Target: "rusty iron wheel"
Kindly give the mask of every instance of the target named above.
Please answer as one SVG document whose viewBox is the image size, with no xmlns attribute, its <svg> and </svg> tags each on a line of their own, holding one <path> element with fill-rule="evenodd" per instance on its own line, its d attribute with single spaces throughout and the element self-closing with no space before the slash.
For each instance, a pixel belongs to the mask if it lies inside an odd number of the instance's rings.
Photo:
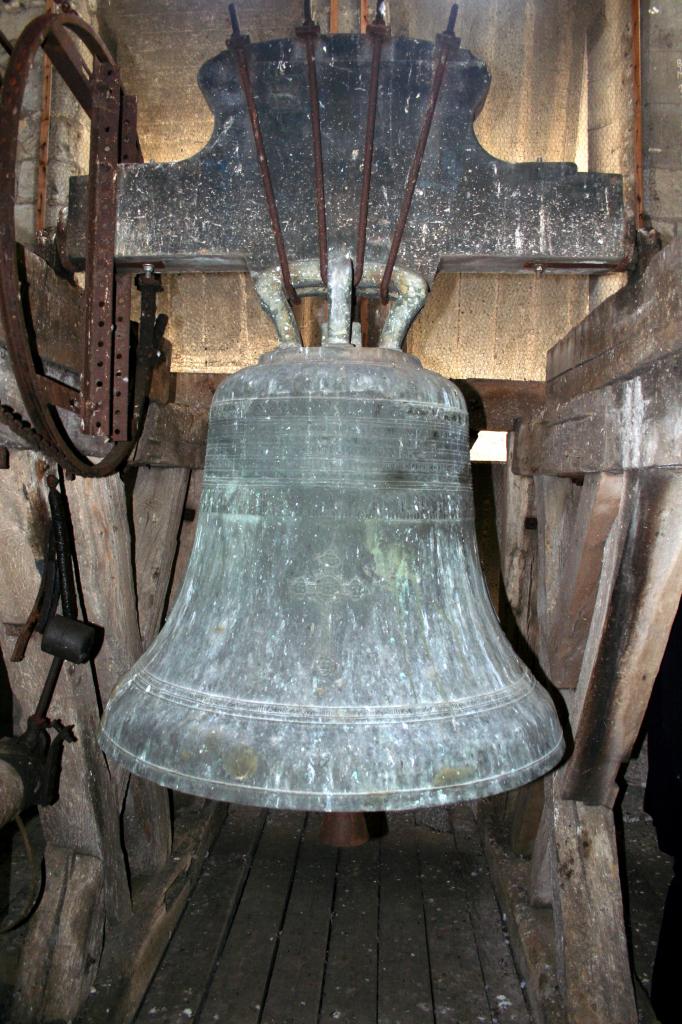
<svg viewBox="0 0 682 1024">
<path fill-rule="evenodd" d="M 46 454 L 57 459 L 65 468 L 80 476 L 103 477 L 116 471 L 133 449 L 142 417 L 134 425 L 132 440 L 113 441 L 110 448 L 99 462 L 92 462 L 75 447 L 67 437 L 57 414 L 58 407 L 80 412 L 85 420 L 87 408 L 84 392 L 68 388 L 42 374 L 39 357 L 31 342 L 22 303 L 14 217 L 17 142 L 22 103 L 30 70 L 38 51 L 42 48 L 93 123 L 93 109 L 97 102 L 97 81 L 107 77 L 115 82 L 121 102 L 118 70 L 109 50 L 89 25 L 71 11 L 42 15 L 28 24 L 13 47 L 0 94 L 0 309 L 6 333 L 8 351 L 33 434 Z M 114 281 L 115 188 L 114 184 L 114 203 L 109 199 L 107 214 L 109 221 L 97 235 L 90 234 L 92 272 L 86 267 L 86 310 L 103 303 L 96 300 L 94 289 L 106 286 L 101 269 Z M 137 383 L 134 408 L 138 411 L 143 407 L 149 374 L 141 372 Z M 93 74 L 89 73 L 74 41 L 73 36 L 87 47 L 93 61 Z M 110 335 L 117 309 L 111 308 L 108 319 L 102 311 L 97 314 L 100 327 Z M 86 313 L 86 336 L 84 340 L 84 380 L 87 376 L 86 363 L 93 355 Z M 92 130 L 90 146 L 90 166 L 102 155 L 94 147 L 104 148 Z M 113 157 L 113 182 L 118 152 L 117 144 Z M 98 183 L 90 181 L 90 190 L 94 191 Z M 127 349 L 129 317 L 125 327 Z M 129 293 L 130 277 L 124 281 Z M 116 137 L 119 116 L 116 112 Z"/>
</svg>

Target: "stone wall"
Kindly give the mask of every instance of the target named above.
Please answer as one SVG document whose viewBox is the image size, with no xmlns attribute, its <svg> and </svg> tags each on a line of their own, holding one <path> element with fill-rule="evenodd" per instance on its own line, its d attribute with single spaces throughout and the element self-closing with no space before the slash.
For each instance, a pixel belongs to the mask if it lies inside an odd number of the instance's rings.
<svg viewBox="0 0 682 1024">
<path fill-rule="evenodd" d="M 53 74 L 52 82 L 45 228 L 54 228 L 61 208 L 65 205 L 68 195 L 68 180 L 70 175 L 86 172 L 88 166 L 89 122 L 79 105 L 57 74 Z M 35 216 L 38 170 L 38 156 L 42 98 L 43 58 L 39 55 L 32 67 L 22 109 L 17 166 L 16 217 L 17 239 L 24 244 L 32 244 L 35 232 Z M 45 0 L 5 0 L 0 11 L 0 27 L 10 42 L 14 43 L 28 22 L 45 11 Z M 72 0 L 71 6 L 89 23 L 97 27 L 97 0 Z M 8 62 L 3 51 L 2 71 Z"/>
<path fill-rule="evenodd" d="M 16 214 L 17 236 L 21 242 L 30 243 L 34 234 L 39 134 L 41 105 L 42 61 L 36 60 L 31 70 L 22 110 L 18 146 L 17 165 Z M 44 11 L 44 0 L 11 0 L 0 9 L 0 27 L 10 43 L 14 43 L 28 22 Z M 4 75 L 8 60 L 4 52 L 0 50 L 0 69 Z"/>
</svg>

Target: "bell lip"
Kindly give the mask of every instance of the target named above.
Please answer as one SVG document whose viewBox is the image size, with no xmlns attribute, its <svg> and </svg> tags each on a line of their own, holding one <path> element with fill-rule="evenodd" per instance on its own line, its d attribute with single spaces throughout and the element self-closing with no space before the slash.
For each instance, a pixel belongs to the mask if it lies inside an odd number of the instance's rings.
<svg viewBox="0 0 682 1024">
<path fill-rule="evenodd" d="M 103 751 L 132 773 L 166 788 L 216 801 L 280 810 L 319 812 L 337 812 L 406 811 L 466 802 L 494 795 L 518 788 L 545 775 L 561 761 L 566 749 L 564 734 L 560 734 L 557 743 L 538 759 L 504 774 L 430 789 L 407 790 L 379 793 L 357 793 L 333 794 L 268 790 L 219 781 L 209 782 L 196 776 L 184 775 L 147 761 L 143 762 L 120 746 L 101 728 L 98 740 Z M 179 778 L 184 783 L 178 786 Z"/>
<path fill-rule="evenodd" d="M 378 347 L 357 347 L 349 344 L 328 344 L 308 347 L 288 345 L 281 345 L 274 349 L 264 353 L 259 357 L 258 365 L 262 365 L 296 359 L 318 359 L 330 357 L 336 359 L 349 359 L 361 362 L 400 365 L 411 364 L 417 367 L 422 367 L 421 361 L 415 356 L 402 350 Z"/>
</svg>

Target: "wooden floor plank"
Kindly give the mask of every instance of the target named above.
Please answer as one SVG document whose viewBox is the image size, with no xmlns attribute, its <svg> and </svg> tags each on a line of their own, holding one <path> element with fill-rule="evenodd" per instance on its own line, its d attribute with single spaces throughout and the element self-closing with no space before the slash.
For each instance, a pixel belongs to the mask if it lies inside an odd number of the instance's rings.
<svg viewBox="0 0 682 1024">
<path fill-rule="evenodd" d="M 531 1024 L 469 807 L 452 810 L 453 835 L 415 826 L 413 814 L 389 815 L 389 835 L 355 849 L 336 850 L 318 843 L 319 816 L 277 812 L 267 813 L 247 808 L 231 808 L 227 827 L 223 829 L 135 1021 L 140 1024 L 274 1024 L 426 1024 Z"/>
<path fill-rule="evenodd" d="M 265 811 L 233 805 L 215 843 L 191 898 L 138 1013 L 138 1024 L 185 1024 L 195 1016 L 238 903 L 264 823 Z"/>
<path fill-rule="evenodd" d="M 451 819 L 460 869 L 466 882 L 470 914 L 487 995 L 493 1020 L 502 1024 L 532 1024 L 511 953 L 510 946 L 503 929 L 500 911 L 495 898 L 487 866 L 471 808 L 467 805 L 461 805 L 451 810 Z"/>
<path fill-rule="evenodd" d="M 470 917 L 467 894 L 467 878 L 463 877 L 461 867 L 452 834 L 433 831 L 419 826 L 416 830 L 424 904 L 436 1024 L 490 1024 L 491 1015 Z"/>
<path fill-rule="evenodd" d="M 257 1024 L 270 975 L 295 869 L 305 815 L 291 812 L 271 812 L 268 816 L 241 900 L 198 1018 L 204 1024 Z"/>
<path fill-rule="evenodd" d="M 415 827 L 413 814 L 389 814 L 389 832 L 381 841 L 381 852 L 379 925 L 378 1024 L 432 1024 L 435 1019 L 431 986 L 425 922 Z"/>
<path fill-rule="evenodd" d="M 324 981 L 320 1017 L 321 1024 L 338 1020 L 345 1024 L 376 1024 L 377 1016 L 378 877 L 380 842 L 375 840 L 355 849 L 344 849 L 339 852 L 335 895 L 329 940 L 328 958 Z"/>
<path fill-rule="evenodd" d="M 338 852 L 335 848 L 319 843 L 320 814 L 309 814 L 299 854 L 293 886 L 287 908 L 272 974 L 265 1001 L 262 1024 L 281 1024 L 285 1021 L 295 1020 L 296 1024 L 317 1024 L 326 957 L 332 904 L 334 893 Z"/>
</svg>

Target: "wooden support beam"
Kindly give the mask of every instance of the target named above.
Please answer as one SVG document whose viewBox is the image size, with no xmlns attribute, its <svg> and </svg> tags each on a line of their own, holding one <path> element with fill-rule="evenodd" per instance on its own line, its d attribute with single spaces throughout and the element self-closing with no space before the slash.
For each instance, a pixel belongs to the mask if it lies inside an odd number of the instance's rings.
<svg viewBox="0 0 682 1024">
<path fill-rule="evenodd" d="M 137 615 L 141 636 L 140 653 L 146 649 L 159 631 L 166 605 L 179 537 L 182 516 L 190 470 L 140 467 L 136 475 L 132 498 L 135 574 L 135 588 L 137 599 Z M 136 777 L 131 777 L 125 808 L 124 837 L 130 871 L 133 876 L 147 875 L 164 867 L 171 852 L 171 832 L 169 798 L 166 790 Z"/>
<path fill-rule="evenodd" d="M 168 610 L 170 611 L 178 595 L 183 582 L 193 546 L 196 529 L 198 513 L 203 485 L 203 470 L 192 470 L 190 477 L 185 504 L 183 511 L 178 549 L 174 564 L 171 586 L 168 602 Z"/>
<path fill-rule="evenodd" d="M 634 374 L 661 357 L 679 351 L 682 346 L 682 239 L 675 239 L 650 261 L 641 277 L 636 278 L 597 307 L 547 353 L 547 399 L 553 403 L 561 403 Z"/>
<path fill-rule="evenodd" d="M 102 704 L 105 704 L 119 679 L 142 654 L 142 645 L 137 614 L 130 531 L 124 486 L 120 477 L 113 476 L 102 479 L 78 478 L 68 488 L 74 536 L 87 615 L 91 621 L 104 626 L 104 642 L 95 662 Z M 170 852 L 171 828 L 168 794 L 165 789 L 111 766 L 120 787 L 121 799 L 125 796 L 124 835 L 128 862 L 133 874 L 150 872 L 165 865 Z"/>
<path fill-rule="evenodd" d="M 554 854 L 553 803 L 553 789 L 554 781 L 553 776 L 549 775 L 542 779 L 544 799 L 544 803 L 539 825 L 535 838 L 532 851 L 529 884 L 529 901 L 531 906 L 538 907 L 551 907 L 553 901 L 551 862 Z"/>
<path fill-rule="evenodd" d="M 682 465 L 679 439 L 682 434 L 682 409 L 679 398 L 682 381 L 682 353 L 678 352 L 661 358 L 633 376 L 549 407 L 544 416 L 518 425 L 513 471 L 520 474 L 579 477 L 588 473 L 603 472 L 618 473 L 628 469 Z"/>
<path fill-rule="evenodd" d="M 102 479 L 77 478 L 65 486 L 72 521 L 76 555 L 87 619 L 104 627 L 104 639 L 96 661 L 98 685 L 103 702 L 107 701 L 120 676 L 141 654 L 141 645 L 135 599 L 131 542 L 124 485 L 120 477 L 116 475 Z"/>
<path fill-rule="evenodd" d="M 515 797 L 509 818 L 509 830 L 510 848 L 513 853 L 522 856 L 530 856 L 533 850 L 543 810 L 543 779 L 536 779 L 510 794 Z"/>
<path fill-rule="evenodd" d="M 31 322 L 37 350 L 40 356 L 75 372 L 80 372 L 80 352 L 84 331 L 84 293 L 82 289 L 56 274 L 46 261 L 28 249 L 18 246 L 20 277 L 24 293 L 31 312 Z M 0 318 L 0 345 L 6 346 L 3 323 Z"/>
<path fill-rule="evenodd" d="M 634 475 L 626 482 L 626 491 L 606 549 L 596 604 L 581 669 L 573 715 L 575 737 L 573 754 L 561 773 L 561 797 L 611 807 L 617 793 L 616 778 L 621 766 L 629 757 L 642 722 L 682 592 L 682 529 L 678 512 L 682 504 L 682 471 L 656 469 Z"/>
<path fill-rule="evenodd" d="M 569 480 L 537 475 L 534 480 L 537 520 L 537 558 L 535 591 L 537 626 L 534 651 L 541 668 L 547 678 L 551 679 L 551 653 L 549 640 L 556 617 L 556 611 L 562 584 L 562 568 L 567 549 L 571 542 L 569 525 L 572 521 L 579 488 Z"/>
<path fill-rule="evenodd" d="M 513 434 L 508 438 L 508 460 L 506 464 L 494 467 L 493 478 L 496 523 L 504 599 L 524 640 L 533 648 L 535 637 L 535 603 L 532 591 L 537 553 L 537 526 L 533 480 L 512 474 L 511 467 L 516 440 Z M 501 607 L 501 615 L 504 626 L 504 615 Z"/>
<path fill-rule="evenodd" d="M 550 847 L 558 974 L 566 1011 L 567 1024 L 635 1024 L 638 1020 L 628 956 L 613 814 L 608 808 L 587 806 L 571 800 L 555 799 L 552 813 L 554 842 Z"/>
<path fill-rule="evenodd" d="M 79 1019 L 90 1024 L 131 1024 L 195 885 L 205 859 L 227 815 L 228 805 L 191 798 L 184 803 L 178 815 L 171 858 L 163 870 L 147 877 L 136 889 L 134 904 L 134 913 L 127 927 L 109 936 L 97 981 Z"/>
<path fill-rule="evenodd" d="M 527 417 L 519 428 L 513 468 L 516 473 L 576 477 L 587 473 L 606 472 L 616 473 L 635 468 L 681 465 L 682 459 L 679 442 L 682 426 L 679 396 L 682 385 L 682 240 L 676 240 L 653 258 L 642 275 L 600 305 L 547 354 L 547 405 L 544 414 Z"/>
<path fill-rule="evenodd" d="M 179 542 L 183 511 L 191 472 L 185 468 L 164 469 L 142 466 L 137 471 L 133 492 L 133 514 L 135 549 L 135 571 L 138 615 L 143 649 L 147 648 L 160 629 Z"/>
<path fill-rule="evenodd" d="M 479 819 L 483 827 L 485 854 L 499 906 L 507 921 L 509 939 L 516 964 L 527 985 L 526 993 L 536 1024 L 567 1024 L 565 1007 L 557 976 L 555 931 L 552 912 L 548 905 L 551 901 L 551 894 L 547 899 L 547 905 L 538 906 L 530 897 L 529 865 L 527 860 L 513 855 L 508 848 L 507 836 L 491 814 L 484 812 Z"/>
<path fill-rule="evenodd" d="M 539 539 L 534 479 L 514 475 L 511 470 L 515 436 L 511 433 L 508 439 L 508 462 L 493 469 L 496 522 L 500 560 L 501 582 L 499 615 L 504 631 L 517 652 L 533 670 L 537 672 L 538 632 L 537 601 Z M 508 825 L 510 847 L 515 854 L 527 855 L 531 853 L 542 810 L 542 782 L 538 780 L 506 795 L 505 818 Z"/>
<path fill-rule="evenodd" d="M 72 1020 L 89 994 L 94 981 L 102 950 L 105 920 L 104 891 L 104 866 L 101 858 L 49 844 L 45 852 L 45 890 L 37 915 L 39 926 L 31 928 L 26 939 L 12 1009 L 12 1021 L 16 1024 L 33 1024 L 37 1021 Z"/>
<path fill-rule="evenodd" d="M 48 868 L 44 897 L 29 925 L 18 972 L 16 1013 L 30 1012 L 38 1019 L 49 1013 L 66 1020 L 73 1018 L 94 977 L 104 937 L 104 922 L 125 922 L 130 914 L 130 899 L 120 835 L 121 786 L 116 783 L 96 743 L 100 697 L 91 666 L 63 666 L 49 714 L 72 726 L 78 742 L 65 744 L 62 762 L 59 802 L 40 811 Z M 10 469 L 0 474 L 0 505 L 3 510 L 0 543 L 0 636 L 5 666 L 17 707 L 15 728 L 22 729 L 36 704 L 51 658 L 41 652 L 39 638 L 31 639 L 23 662 L 11 662 L 13 624 L 25 620 L 33 604 L 39 581 L 37 565 L 44 557 L 48 517 L 45 478 L 48 466 L 43 459 L 29 452 L 15 452 Z M 61 996 L 56 1004 L 47 1003 L 58 989 Z M 100 549 L 99 568 L 106 562 L 106 554 Z"/>
<path fill-rule="evenodd" d="M 575 688 L 577 684 L 597 593 L 602 566 L 604 547 L 619 510 L 623 493 L 624 476 L 601 473 L 587 475 L 579 492 L 578 505 L 573 517 L 565 508 L 566 524 L 568 533 L 561 572 L 556 574 L 558 589 L 555 609 L 546 644 L 548 675 L 557 688 Z"/>
<path fill-rule="evenodd" d="M 143 432 L 131 460 L 132 465 L 147 465 L 161 467 L 183 467 L 194 470 L 203 468 L 208 424 L 208 406 L 187 405 L 176 403 L 163 406 L 150 403 L 146 417 Z"/>
</svg>

